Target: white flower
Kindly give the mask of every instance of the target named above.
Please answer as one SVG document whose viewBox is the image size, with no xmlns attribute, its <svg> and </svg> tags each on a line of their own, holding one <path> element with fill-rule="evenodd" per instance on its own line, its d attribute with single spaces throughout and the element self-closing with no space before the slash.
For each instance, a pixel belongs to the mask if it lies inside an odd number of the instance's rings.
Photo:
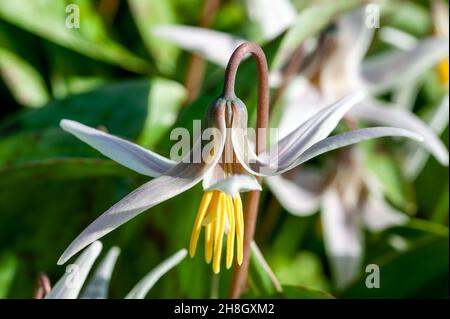
<svg viewBox="0 0 450 319">
<path fill-rule="evenodd" d="M 155 178 L 135 190 L 113 206 L 90 225 L 75 239 L 62 255 L 58 263 L 63 264 L 73 255 L 88 245 L 144 211 L 191 188 L 202 180 L 205 191 L 193 229 L 190 247 L 191 256 L 195 254 L 196 247 L 200 231 L 204 226 L 206 234 L 205 258 L 207 262 L 213 261 L 213 272 L 219 272 L 220 268 L 223 236 L 227 235 L 227 247 L 226 264 L 228 269 L 232 265 L 234 250 L 234 240 L 236 236 L 237 258 L 238 265 L 242 262 L 243 250 L 243 229 L 242 204 L 239 192 L 251 190 L 260 190 L 260 186 L 254 176 L 271 176 L 281 174 L 320 154 L 365 140 L 385 136 L 403 136 L 421 141 L 421 137 L 404 129 L 385 127 L 360 129 L 328 137 L 345 113 L 364 97 L 360 93 L 343 98 L 330 106 L 321 109 L 266 152 L 256 156 L 252 149 L 252 143 L 247 136 L 247 110 L 242 101 L 235 97 L 220 97 L 208 108 L 205 129 L 214 128 L 218 134 L 213 135 L 212 147 L 209 151 L 210 157 L 206 160 L 202 158 L 201 163 L 191 163 L 195 153 L 204 150 L 205 146 L 199 138 L 191 151 L 181 162 L 175 163 L 137 145 L 70 120 L 62 120 L 61 127 L 117 162 L 138 172 Z"/>
</svg>

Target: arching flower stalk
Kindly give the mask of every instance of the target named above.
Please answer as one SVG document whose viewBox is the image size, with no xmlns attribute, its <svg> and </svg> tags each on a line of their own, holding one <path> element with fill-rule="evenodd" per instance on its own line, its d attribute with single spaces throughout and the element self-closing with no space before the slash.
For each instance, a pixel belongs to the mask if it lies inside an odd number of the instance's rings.
<svg viewBox="0 0 450 319">
<path fill-rule="evenodd" d="M 262 49 L 254 43 L 244 43 L 234 52 L 228 65 L 223 93 L 209 107 L 206 114 L 202 136 L 212 136 L 208 143 L 199 138 L 190 153 L 179 162 L 175 162 L 129 142 L 73 121 L 65 120 L 61 122 L 62 128 L 95 148 L 105 155 L 125 166 L 147 176 L 156 177 L 135 190 L 109 209 L 85 229 L 70 245 L 57 262 L 61 265 L 82 249 L 144 211 L 189 189 L 201 181 L 205 192 L 195 221 L 191 239 L 190 252 L 194 256 L 202 226 L 206 236 L 206 261 L 212 261 L 214 273 L 220 272 L 222 251 L 224 244 L 224 237 L 227 236 L 227 267 L 233 263 L 234 247 L 237 247 L 237 264 L 243 263 L 233 281 L 241 287 L 242 278 L 246 278 L 246 264 L 256 222 L 257 202 L 257 193 L 250 193 L 243 208 L 240 198 L 241 192 L 262 190 L 257 177 L 281 174 L 325 152 L 373 138 L 388 136 L 400 136 L 420 140 L 420 136 L 407 130 L 389 127 L 379 127 L 360 129 L 328 137 L 345 113 L 364 97 L 360 94 L 355 94 L 345 97 L 330 105 L 321 109 L 267 151 L 263 151 L 266 137 L 257 131 L 255 150 L 247 135 L 248 124 L 246 105 L 234 95 L 234 82 L 239 64 L 246 54 L 251 53 L 256 59 L 259 71 L 258 78 L 259 87 L 257 128 L 267 127 L 269 100 L 267 63 Z M 196 154 L 202 154 L 200 161 L 195 161 Z"/>
</svg>

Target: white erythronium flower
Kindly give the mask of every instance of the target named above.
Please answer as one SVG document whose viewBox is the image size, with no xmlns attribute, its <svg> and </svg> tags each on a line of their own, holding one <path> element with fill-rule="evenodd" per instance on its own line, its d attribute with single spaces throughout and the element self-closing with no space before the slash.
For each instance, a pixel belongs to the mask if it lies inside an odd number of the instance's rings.
<svg viewBox="0 0 450 319">
<path fill-rule="evenodd" d="M 327 138 L 347 111 L 363 98 L 363 94 L 355 94 L 344 98 L 320 110 L 267 151 L 257 156 L 252 150 L 251 143 L 247 137 L 247 108 L 236 96 L 220 97 L 208 108 L 202 138 L 198 139 L 190 153 L 179 162 L 175 163 L 137 145 L 70 120 L 62 120 L 61 127 L 117 162 L 144 175 L 156 177 L 135 190 L 113 206 L 85 229 L 70 245 L 59 259 L 58 264 L 62 264 L 79 251 L 90 244 L 144 211 L 189 189 L 203 180 L 204 193 L 193 229 L 190 246 L 191 257 L 195 254 L 197 243 L 201 229 L 205 227 L 205 258 L 208 263 L 212 261 L 214 273 L 220 271 L 223 237 L 227 235 L 226 252 L 226 267 L 231 267 L 233 261 L 235 241 L 236 236 L 237 263 L 241 264 L 243 256 L 243 239 L 244 235 L 243 212 L 240 192 L 261 189 L 254 175 L 264 176 L 281 174 L 316 156 L 335 149 L 369 139 L 386 136 L 401 136 L 421 140 L 420 136 L 404 129 L 385 127 L 360 129 L 333 136 Z M 213 139 L 205 144 L 204 137 Z M 195 160 L 198 154 L 202 154 L 201 158 Z"/>
<path fill-rule="evenodd" d="M 437 136 L 441 135 L 448 125 L 449 121 L 449 57 L 447 56 L 441 60 L 437 66 L 437 70 L 439 81 L 446 92 L 442 99 L 428 115 L 425 119 L 430 127 Z M 448 6 L 444 1 L 438 0 L 432 0 L 432 17 L 436 36 L 449 38 L 449 10 Z M 418 176 L 430 155 L 422 149 L 413 148 L 406 160 L 405 170 L 408 177 L 413 178 Z M 404 105 L 410 109 L 414 106 L 414 101 L 417 94 L 420 82 L 416 81 L 417 82 L 400 89 L 396 96 L 404 100 Z M 396 37 L 397 43 L 400 36 Z"/>
<path fill-rule="evenodd" d="M 104 299 L 108 297 L 109 284 L 120 250 L 118 247 L 112 247 L 97 267 L 90 279 L 86 282 L 87 277 L 94 263 L 102 250 L 102 242 L 96 241 L 86 248 L 74 264 L 69 265 L 65 273 L 45 297 L 47 299 Z M 165 274 L 181 262 L 187 256 L 187 251 L 182 249 L 164 261 L 152 270 L 135 285 L 125 298 L 128 299 L 143 299 L 158 280 Z M 80 295 L 81 288 L 83 289 Z"/>
<path fill-rule="evenodd" d="M 420 76 L 426 70 L 431 68 L 448 55 L 448 37 L 434 37 L 420 41 L 412 50 L 395 50 L 377 55 L 363 62 L 363 59 L 372 39 L 372 29 L 365 27 L 365 16 L 363 10 L 357 10 L 340 18 L 337 22 L 337 29 L 328 33 L 325 37 L 323 48 L 330 51 L 322 61 L 320 70 L 318 70 L 319 88 L 325 105 L 331 101 L 351 93 L 361 91 L 372 94 L 378 94 L 401 87 L 405 83 Z M 371 98 L 361 101 L 347 116 L 360 121 L 405 128 L 418 133 L 423 136 L 424 140 L 423 146 L 443 165 L 448 165 L 448 150 L 436 134 L 421 120 L 411 112 L 395 105 Z"/>
</svg>

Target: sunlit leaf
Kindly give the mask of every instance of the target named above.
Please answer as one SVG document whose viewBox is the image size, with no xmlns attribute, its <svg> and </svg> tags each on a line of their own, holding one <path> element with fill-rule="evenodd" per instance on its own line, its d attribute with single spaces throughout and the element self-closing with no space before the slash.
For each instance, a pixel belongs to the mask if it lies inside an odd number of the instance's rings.
<svg viewBox="0 0 450 319">
<path fill-rule="evenodd" d="M 293 25 L 284 36 L 281 43 L 278 51 L 271 66 L 272 68 L 277 69 L 282 66 L 286 57 L 290 55 L 306 38 L 316 34 L 330 23 L 338 13 L 343 12 L 350 9 L 360 2 L 353 0 L 338 0 L 331 2 L 314 2 L 309 6 L 304 8 L 297 17 Z"/>
<path fill-rule="evenodd" d="M 47 88 L 43 77 L 34 65 L 25 58 L 21 56 L 17 47 L 21 43 L 13 38 L 14 34 L 6 32 L 12 30 L 4 28 L 3 23 L 0 23 L 0 74 L 12 94 L 19 103 L 26 106 L 35 107 L 39 107 L 48 102 L 49 96 Z"/>
<path fill-rule="evenodd" d="M 176 22 L 173 5 L 171 0 L 162 1 L 158 0 L 128 0 L 129 6 L 143 41 L 147 49 L 156 62 L 158 67 L 164 72 L 169 73 L 173 71 L 176 65 L 178 50 L 175 45 L 154 36 L 152 32 L 152 26 L 160 24 L 172 24 Z"/>
<path fill-rule="evenodd" d="M 16 273 L 16 270 L 18 266 L 18 261 L 12 253 L 7 252 L 0 255 L 0 299 L 7 297 L 10 286 L 14 277 Z"/>
<path fill-rule="evenodd" d="M 73 17 L 71 14 L 76 14 L 72 7 L 66 7 L 72 2 L 66 1 L 36 0 L 31 2 L 26 0 L 9 1 L 7 0 L 0 0 L 0 18 L 5 20 L 17 26 L 57 44 L 85 55 L 98 60 L 117 65 L 126 69 L 140 73 L 153 70 L 148 62 L 134 55 L 121 45 L 109 38 L 90 1 L 78 1 L 74 4 L 78 6 L 80 19 L 79 28 L 73 27 L 68 27 L 67 20 L 71 21 Z"/>
</svg>

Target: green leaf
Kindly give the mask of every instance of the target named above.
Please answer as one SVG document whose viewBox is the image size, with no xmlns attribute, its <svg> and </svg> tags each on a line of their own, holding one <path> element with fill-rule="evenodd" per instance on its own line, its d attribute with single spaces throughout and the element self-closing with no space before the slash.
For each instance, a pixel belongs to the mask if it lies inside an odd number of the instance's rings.
<svg viewBox="0 0 450 319">
<path fill-rule="evenodd" d="M 0 168 L 0 187 L 9 185 L 13 182 L 21 182 L 25 183 L 30 180 L 39 179 L 39 180 L 58 179 L 90 178 L 95 177 L 120 176 L 130 176 L 137 175 L 131 171 L 109 160 L 82 158 L 63 158 L 61 159 L 53 159 L 43 160 L 22 164 L 9 165 L 5 167 Z"/>
<path fill-rule="evenodd" d="M 11 284 L 15 276 L 18 265 L 18 261 L 15 256 L 11 253 L 5 252 L 0 257 L 0 299 L 6 298 L 8 294 Z"/>
<path fill-rule="evenodd" d="M 292 53 L 305 39 L 318 33 L 324 28 L 339 14 L 354 7 L 360 1 L 352 0 L 338 0 L 331 2 L 327 1 L 319 2 L 314 2 L 299 13 L 294 24 L 284 36 L 277 53 L 271 66 L 272 69 L 277 69 L 281 67 L 284 62 L 284 59 Z"/>
<path fill-rule="evenodd" d="M 75 52 L 56 45 L 52 43 L 46 42 L 46 52 L 49 58 L 49 75 L 52 92 L 54 98 L 61 99 L 73 94 L 77 94 L 93 90 L 107 83 L 111 78 L 111 72 L 110 67 L 99 63 Z"/>
<path fill-rule="evenodd" d="M 172 81 L 161 79 L 155 79 L 152 83 L 152 85 L 149 96 L 149 100 L 147 116 L 142 133 L 139 139 L 139 143 L 145 146 L 150 146 L 155 145 L 175 122 L 180 108 L 184 100 L 186 92 L 185 88 L 180 84 Z"/>
<path fill-rule="evenodd" d="M 136 139 L 140 136 L 146 120 L 149 107 L 148 102 L 148 98 L 152 88 L 152 81 L 139 80 L 137 81 L 129 81 L 117 83 L 105 86 L 95 90 L 80 94 L 75 95 L 59 100 L 54 100 L 44 107 L 38 110 L 30 110 L 20 114 L 16 120 L 11 123 L 4 124 L 5 126 L 14 125 L 18 126 L 27 131 L 35 131 L 52 127 L 59 127 L 60 120 L 65 118 L 75 120 L 87 125 L 94 127 L 103 126 L 112 134 L 132 139 Z"/>
<path fill-rule="evenodd" d="M 283 288 L 282 296 L 283 298 L 292 299 L 332 299 L 336 298 L 334 296 L 327 292 L 301 286 L 294 286 L 284 285 Z"/>
<path fill-rule="evenodd" d="M 386 7 L 386 13 L 389 17 L 387 22 L 391 26 L 407 32 L 416 36 L 424 36 L 428 35 L 432 28 L 432 17 L 429 11 L 425 7 L 418 3 L 412 1 L 408 2 L 396 1 L 388 1 Z"/>
<path fill-rule="evenodd" d="M 137 174 L 130 170 L 112 161 L 105 159 L 99 159 L 104 157 L 96 151 L 70 135 L 58 128 L 50 128 L 36 132 L 26 132 L 10 136 L 0 140 L 0 186 L 6 186 L 10 183 L 21 182 L 25 183 L 31 180 L 35 180 L 72 178 L 81 178 L 103 176 L 136 176 Z"/>
<path fill-rule="evenodd" d="M 379 151 L 375 149 L 376 145 L 372 143 L 365 143 L 370 148 L 364 148 L 370 152 L 367 152 L 366 163 L 371 171 L 376 175 L 378 179 L 382 184 L 384 195 L 396 206 L 407 212 L 413 212 L 416 208 L 414 203 L 410 198 L 410 188 L 402 171 L 397 161 L 390 154 Z"/>
<path fill-rule="evenodd" d="M 159 69 L 165 73 L 172 73 L 175 69 L 179 51 L 176 46 L 153 35 L 152 30 L 153 26 L 161 24 L 172 24 L 176 23 L 173 5 L 171 0 L 162 1 L 158 0 L 128 0 L 129 7 L 147 50 L 156 62 Z"/>
<path fill-rule="evenodd" d="M 24 51 L 30 49 L 21 46 L 23 38 L 15 39 L 19 34 L 15 33 L 0 21 L 0 74 L 17 102 L 25 106 L 35 107 L 39 107 L 48 102 L 49 98 L 49 94 L 44 79 L 36 67 L 21 54 Z"/>
<path fill-rule="evenodd" d="M 259 249 L 256 244 L 252 241 L 250 262 L 249 271 L 249 283 L 252 290 L 254 294 L 264 296 L 268 296 L 282 291 L 282 288 L 278 280 L 273 272 Z"/>
<path fill-rule="evenodd" d="M 79 0 L 73 3 L 79 7 L 80 28 L 68 28 L 66 24 L 66 20 L 70 20 L 73 14 L 70 10 L 66 13 L 66 6 L 74 2 L 69 1 L 35 0 L 31 2 L 26 0 L 17 0 L 13 1 L 5 0 L 0 0 L 0 18 L 3 19 L 16 26 L 66 48 L 70 49 L 94 59 L 102 61 L 116 65 L 128 70 L 139 73 L 146 73 L 154 71 L 148 61 L 136 56 L 121 45 L 110 39 L 102 22 L 95 10 L 91 1 Z"/>
<path fill-rule="evenodd" d="M 34 67 L 21 57 L 12 52 L 0 47 L 0 70 L 3 76 L 5 82 L 9 88 L 12 94 L 19 103 L 26 106 L 35 107 L 39 107 L 43 105 L 48 101 L 49 97 L 44 80 Z"/>
<path fill-rule="evenodd" d="M 330 285 L 327 281 L 323 268 L 322 261 L 318 255 L 309 250 L 304 250 L 293 253 L 285 253 L 276 249 L 271 251 L 271 253 L 267 255 L 275 274 L 280 281 L 282 285 L 301 286 L 306 286 L 315 289 L 327 291 L 330 290 Z"/>
<path fill-rule="evenodd" d="M 432 237 L 413 244 L 408 250 L 401 252 L 389 253 L 385 256 L 370 263 L 379 265 L 380 273 L 380 287 L 370 289 L 366 287 L 366 276 L 363 277 L 341 295 L 345 298 L 421 298 L 448 297 L 449 281 L 448 275 L 449 259 L 449 248 L 448 237 Z"/>
</svg>

